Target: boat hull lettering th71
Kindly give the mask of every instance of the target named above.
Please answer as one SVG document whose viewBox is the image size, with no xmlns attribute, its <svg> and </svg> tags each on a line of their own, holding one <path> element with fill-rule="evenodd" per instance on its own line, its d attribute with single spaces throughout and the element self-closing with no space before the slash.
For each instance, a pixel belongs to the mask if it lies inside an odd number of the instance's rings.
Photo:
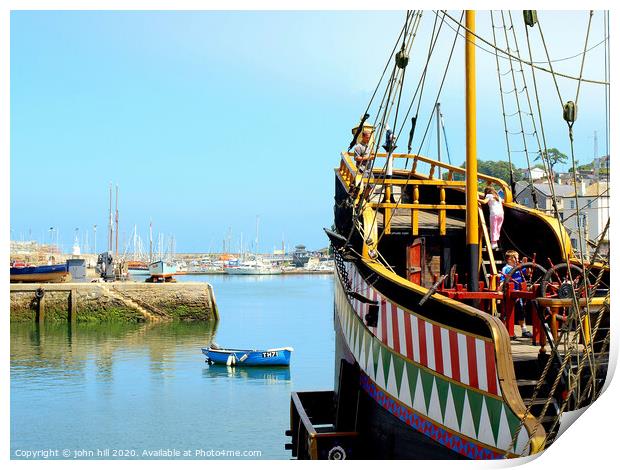
<svg viewBox="0 0 620 470">
<path fill-rule="evenodd" d="M 293 350 L 291 347 L 277 348 L 262 350 L 236 349 L 218 349 L 210 347 L 211 348 L 202 348 L 202 352 L 206 357 L 207 362 L 211 364 L 217 364 L 231 366 L 289 366 L 290 362 L 291 354 Z"/>
</svg>

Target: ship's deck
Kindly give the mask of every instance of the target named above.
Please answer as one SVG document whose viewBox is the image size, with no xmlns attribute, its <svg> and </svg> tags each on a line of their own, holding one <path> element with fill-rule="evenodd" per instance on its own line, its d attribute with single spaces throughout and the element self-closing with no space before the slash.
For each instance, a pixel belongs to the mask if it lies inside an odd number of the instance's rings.
<svg viewBox="0 0 620 470">
<path fill-rule="evenodd" d="M 391 221 L 391 229 L 394 231 L 411 231 L 412 223 L 411 209 L 397 209 L 392 212 Z M 439 215 L 435 212 L 421 210 L 417 212 L 419 213 L 418 226 L 421 229 L 432 229 L 436 230 L 439 225 Z M 448 215 L 446 217 L 446 230 L 465 229 L 465 221 Z M 378 210 L 377 219 L 378 228 L 384 227 L 384 214 Z"/>
<path fill-rule="evenodd" d="M 522 361 L 534 359 L 540 354 L 540 346 L 532 344 L 532 338 L 523 338 L 518 336 L 516 340 L 511 340 L 511 349 L 513 361 Z M 578 344 L 577 349 L 580 354 L 584 349 L 584 344 Z M 545 347 L 545 351 L 550 354 L 551 348 L 548 343 Z M 560 344 L 559 350 L 562 355 L 564 347 Z M 571 340 L 577 332 L 571 332 Z"/>
</svg>

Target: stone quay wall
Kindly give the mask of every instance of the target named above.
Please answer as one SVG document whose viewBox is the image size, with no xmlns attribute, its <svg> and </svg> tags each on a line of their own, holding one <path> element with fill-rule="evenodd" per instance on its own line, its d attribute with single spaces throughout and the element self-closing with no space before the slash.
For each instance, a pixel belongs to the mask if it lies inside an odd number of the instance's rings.
<svg viewBox="0 0 620 470">
<path fill-rule="evenodd" d="M 100 282 L 96 283 L 14 283 L 10 285 L 10 321 L 75 321 L 79 322 L 118 321 L 138 322 L 149 321 L 199 321 L 220 320 L 212 286 L 207 283 L 171 283 Z"/>
</svg>

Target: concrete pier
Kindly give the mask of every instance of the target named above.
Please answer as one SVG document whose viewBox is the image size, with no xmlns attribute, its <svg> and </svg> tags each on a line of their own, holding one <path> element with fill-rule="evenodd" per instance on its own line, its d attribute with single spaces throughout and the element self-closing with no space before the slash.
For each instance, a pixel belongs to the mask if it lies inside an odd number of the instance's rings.
<svg viewBox="0 0 620 470">
<path fill-rule="evenodd" d="M 213 320 L 220 320 L 212 287 L 209 283 L 169 283 L 153 284 L 126 282 L 114 282 L 112 283 L 16 283 L 10 285 L 10 321 L 58 321 L 81 322 L 116 321 L 141 322 Z"/>
</svg>

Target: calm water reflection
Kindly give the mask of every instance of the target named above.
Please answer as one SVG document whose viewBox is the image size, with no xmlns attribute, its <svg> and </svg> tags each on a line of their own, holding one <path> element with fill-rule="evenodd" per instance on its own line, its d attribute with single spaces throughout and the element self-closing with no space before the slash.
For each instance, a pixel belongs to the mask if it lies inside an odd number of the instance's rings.
<svg viewBox="0 0 620 470">
<path fill-rule="evenodd" d="M 288 423 L 289 399 L 291 390 L 328 389 L 333 387 L 332 277 L 328 276 L 276 277 L 248 277 L 203 276 L 183 279 L 213 283 L 221 317 L 219 325 L 207 323 L 144 325 L 111 324 L 70 326 L 66 324 L 48 324 L 40 328 L 33 324 L 11 324 L 11 440 L 12 458 L 18 449 L 133 449 L 141 459 L 143 450 L 190 449 L 261 450 L 263 458 L 291 458 L 283 447 Z M 235 347 L 262 347 L 294 346 L 291 369 L 272 368 L 246 369 L 206 365 L 199 348 L 210 343 L 215 334 L 220 345 Z"/>
</svg>

